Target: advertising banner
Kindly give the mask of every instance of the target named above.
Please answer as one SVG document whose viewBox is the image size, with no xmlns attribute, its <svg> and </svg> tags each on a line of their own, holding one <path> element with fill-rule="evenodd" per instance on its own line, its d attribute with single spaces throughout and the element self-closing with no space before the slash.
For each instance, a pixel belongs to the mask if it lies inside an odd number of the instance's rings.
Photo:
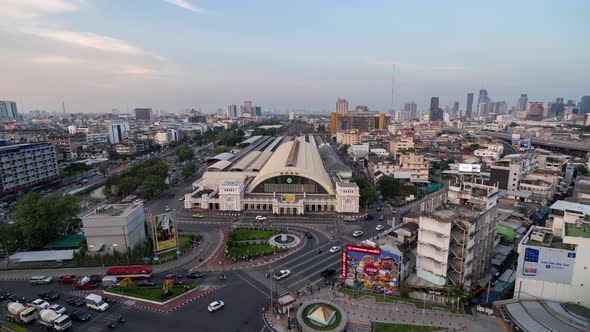
<svg viewBox="0 0 590 332">
<path fill-rule="evenodd" d="M 573 271 L 576 255 L 575 251 L 524 245 L 523 248 L 524 250 L 518 259 L 518 272 L 519 277 L 557 283 L 570 284 L 572 279 Z"/>
<path fill-rule="evenodd" d="M 459 170 L 460 172 L 464 172 L 479 173 L 481 170 L 481 165 L 475 164 L 459 164 Z"/>
<path fill-rule="evenodd" d="M 171 212 L 161 214 L 159 215 L 155 215 L 153 221 L 155 242 L 156 246 L 156 251 L 159 252 L 173 248 L 177 247 L 176 232 L 175 215 Z"/>
<path fill-rule="evenodd" d="M 296 196 L 292 194 L 286 194 L 282 195 L 282 201 L 285 202 L 294 203 L 296 200 Z"/>
<path fill-rule="evenodd" d="M 347 245 L 346 250 L 342 252 L 341 263 L 342 271 L 341 276 L 345 287 L 388 294 L 393 294 L 396 290 L 399 283 L 398 276 L 399 276 L 400 260 L 399 256 L 377 248 L 367 247 L 363 246 Z"/>
</svg>

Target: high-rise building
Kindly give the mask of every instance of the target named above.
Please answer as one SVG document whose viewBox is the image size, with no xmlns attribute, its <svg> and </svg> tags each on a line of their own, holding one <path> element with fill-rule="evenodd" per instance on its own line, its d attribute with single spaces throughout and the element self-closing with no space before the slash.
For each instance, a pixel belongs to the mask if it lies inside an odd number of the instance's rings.
<svg viewBox="0 0 590 332">
<path fill-rule="evenodd" d="M 238 106 L 236 105 L 231 104 L 225 106 L 225 115 L 229 118 L 235 118 L 241 116 L 241 114 L 238 114 Z"/>
<path fill-rule="evenodd" d="M 32 144 L 22 144 L 6 146 L 0 146 L 0 197 L 31 186 L 40 182 L 58 177 L 59 173 L 55 147 L 49 143 L 34 143 Z"/>
<path fill-rule="evenodd" d="M 262 116 L 261 106 L 255 106 L 254 109 L 254 115 L 257 116 Z"/>
<path fill-rule="evenodd" d="M 404 108 L 402 109 L 406 112 L 409 119 L 412 119 L 417 117 L 417 104 L 414 102 L 407 102 L 409 103 L 404 103 Z"/>
<path fill-rule="evenodd" d="M 459 111 L 459 101 L 455 101 L 453 104 L 452 112 L 456 115 Z"/>
<path fill-rule="evenodd" d="M 439 98 L 437 97 L 432 97 L 430 103 L 430 111 L 431 111 L 435 110 L 439 108 Z"/>
<path fill-rule="evenodd" d="M 544 116 L 544 106 L 543 102 L 530 102 L 529 105 L 529 109 L 525 118 L 527 120 L 532 120 L 539 121 L 543 120 Z"/>
<path fill-rule="evenodd" d="M 349 112 L 345 114 L 339 114 L 336 112 L 332 112 L 330 116 L 330 130 L 332 135 L 336 135 L 337 131 L 345 131 L 353 129 L 357 129 L 363 132 L 368 132 L 374 130 L 387 130 L 388 127 L 391 121 L 391 116 L 387 114 L 381 114 L 377 112 Z"/>
<path fill-rule="evenodd" d="M 488 97 L 488 93 L 486 89 L 481 89 L 479 92 L 478 104 L 484 103 L 488 103 L 490 100 Z"/>
<path fill-rule="evenodd" d="M 444 113 L 443 110 L 439 109 L 435 109 L 430 111 L 429 121 L 432 122 L 434 122 L 443 121 L 444 117 Z"/>
<path fill-rule="evenodd" d="M 556 101 L 548 105 L 549 111 L 548 116 L 551 117 L 562 117 L 564 113 L 564 109 L 565 107 L 563 98 L 556 98 Z"/>
<path fill-rule="evenodd" d="M 526 112 L 527 108 L 528 100 L 527 94 L 521 94 L 519 98 L 518 99 L 516 107 L 516 112 L 519 113 Z"/>
<path fill-rule="evenodd" d="M 467 100 L 465 116 L 468 119 L 470 119 L 472 115 L 473 103 L 474 98 L 474 94 L 472 93 L 468 93 L 467 96 Z"/>
<path fill-rule="evenodd" d="M 582 114 L 586 114 L 590 113 L 590 96 L 583 96 L 579 105 L 579 113 Z"/>
<path fill-rule="evenodd" d="M 18 116 L 17 107 L 16 103 L 13 101 L 0 101 L 0 121 L 14 121 L 18 120 Z"/>
<path fill-rule="evenodd" d="M 244 113 L 252 114 L 253 112 L 252 101 L 245 101 L 244 104 Z"/>
<path fill-rule="evenodd" d="M 135 108 L 134 111 L 136 120 L 143 121 L 150 121 L 153 119 L 152 116 L 152 109 L 150 108 Z"/>
<path fill-rule="evenodd" d="M 494 109 L 496 114 L 500 115 L 504 115 L 508 113 L 508 106 L 506 101 L 495 102 L 495 107 Z"/>
<path fill-rule="evenodd" d="M 111 120 L 108 126 L 109 140 L 111 144 L 123 143 L 126 137 L 128 132 L 130 129 L 128 121 L 122 120 Z"/>
<path fill-rule="evenodd" d="M 349 107 L 348 104 L 347 100 L 343 98 L 338 98 L 338 100 L 336 102 L 335 108 L 335 112 L 338 114 L 347 114 L 349 110 L 348 107 Z"/>
</svg>

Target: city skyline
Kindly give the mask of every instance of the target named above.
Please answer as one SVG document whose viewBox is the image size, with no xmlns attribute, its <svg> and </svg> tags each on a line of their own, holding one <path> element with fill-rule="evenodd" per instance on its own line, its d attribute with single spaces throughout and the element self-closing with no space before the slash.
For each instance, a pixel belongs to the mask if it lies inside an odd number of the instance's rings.
<svg viewBox="0 0 590 332">
<path fill-rule="evenodd" d="M 0 80 L 1 100 L 15 100 L 21 113 L 32 109 L 59 110 L 64 101 L 68 112 L 109 112 L 114 108 L 126 111 L 145 106 L 170 112 L 179 112 L 189 108 L 200 108 L 206 112 L 213 112 L 227 104 L 253 99 L 267 111 L 294 109 L 332 111 L 337 98 L 344 97 L 353 105 L 363 104 L 374 110 L 387 111 L 391 103 L 391 67 L 396 66 L 394 108 L 399 111 L 405 102 L 416 101 L 419 110 L 427 110 L 431 96 L 439 96 L 441 107 L 459 100 L 461 109 L 465 109 L 465 95 L 487 89 L 493 101 L 505 101 L 513 107 L 521 94 L 527 94 L 529 101 L 552 101 L 559 97 L 578 101 L 587 94 L 588 78 L 583 74 L 590 64 L 590 48 L 582 42 L 590 25 L 583 15 L 590 7 L 586 1 L 567 1 L 556 6 L 547 1 L 501 2 L 485 4 L 460 1 L 451 4 L 429 1 L 419 4 L 376 2 L 369 6 L 345 2 L 326 2 L 319 6 L 312 2 L 302 2 L 295 7 L 280 3 L 179 0 L 159 0 L 136 2 L 65 0 L 5 0 L 0 5 L 0 42 L 7 46 L 0 55 L 0 68 L 4 74 Z M 502 17 L 502 24 L 491 26 L 481 19 L 493 15 Z M 565 53 L 558 43 L 569 46 Z"/>
</svg>

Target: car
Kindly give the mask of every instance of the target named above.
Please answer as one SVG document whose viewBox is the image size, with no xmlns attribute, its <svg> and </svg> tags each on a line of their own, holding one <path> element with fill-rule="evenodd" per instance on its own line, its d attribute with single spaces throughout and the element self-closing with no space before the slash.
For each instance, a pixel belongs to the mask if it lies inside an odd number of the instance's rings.
<svg viewBox="0 0 590 332">
<path fill-rule="evenodd" d="M 0 300 L 4 300 L 8 298 L 10 294 L 10 293 L 7 292 L 7 291 L 0 289 Z"/>
<path fill-rule="evenodd" d="M 259 215 L 254 218 L 258 221 L 264 221 L 268 219 L 266 218 L 268 217 Z"/>
<path fill-rule="evenodd" d="M 222 301 L 217 300 L 212 302 L 208 305 L 208 310 L 209 312 L 213 312 L 218 310 L 224 307 L 224 302 Z"/>
<path fill-rule="evenodd" d="M 90 319 L 91 318 L 91 314 L 89 312 L 82 310 L 76 310 L 69 314 L 69 316 L 72 320 L 81 321 L 86 321 Z"/>
<path fill-rule="evenodd" d="M 61 305 L 57 304 L 51 304 L 48 309 L 52 310 L 59 314 L 65 314 L 67 311 L 67 309 Z"/>
<path fill-rule="evenodd" d="M 200 214 L 193 214 L 192 217 L 195 218 L 204 218 L 204 215 Z"/>
<path fill-rule="evenodd" d="M 168 198 L 172 198 L 176 195 L 174 193 L 170 193 L 168 196 Z"/>
<path fill-rule="evenodd" d="M 178 278 L 175 278 L 171 279 L 174 285 L 183 285 L 183 280 Z"/>
<path fill-rule="evenodd" d="M 312 239 L 313 237 L 312 233 L 308 231 L 305 231 L 304 234 L 305 237 L 309 239 Z"/>
<path fill-rule="evenodd" d="M 30 278 L 29 281 L 32 285 L 45 285 L 49 284 L 53 281 L 53 277 L 45 276 L 34 276 Z"/>
<path fill-rule="evenodd" d="M 156 286 L 157 284 L 156 282 L 149 280 L 144 280 L 137 283 L 135 284 L 139 287 L 145 287 Z"/>
<path fill-rule="evenodd" d="M 82 306 L 86 303 L 84 298 L 77 296 L 72 296 L 65 299 L 65 302 L 71 305 L 78 306 Z"/>
<path fill-rule="evenodd" d="M 185 196 L 181 196 L 179 199 L 179 201 L 184 201 L 185 200 Z"/>
<path fill-rule="evenodd" d="M 64 275 L 57 278 L 57 282 L 60 284 L 72 284 L 77 283 L 80 278 L 79 276 L 75 275 Z"/>
<path fill-rule="evenodd" d="M 337 274 L 337 271 L 334 269 L 325 269 L 327 270 L 323 270 L 320 274 L 320 276 L 326 279 L 333 277 Z"/>
<path fill-rule="evenodd" d="M 42 299 L 50 301 L 54 301 L 60 298 L 60 293 L 55 291 L 49 291 L 47 292 L 43 292 L 38 294 Z"/>
<path fill-rule="evenodd" d="M 183 278 L 183 274 L 180 272 L 175 272 L 170 274 L 169 274 L 165 276 L 166 278 L 173 279 L 173 278 L 177 279 L 181 279 Z"/>
<path fill-rule="evenodd" d="M 376 228 L 377 231 L 381 231 L 385 229 L 385 226 L 383 225 L 377 225 Z"/>
<path fill-rule="evenodd" d="M 166 206 L 165 209 L 166 212 L 172 211 L 171 210 L 169 206 Z"/>
<path fill-rule="evenodd" d="M 363 231 L 357 230 L 358 231 L 354 231 L 352 235 L 354 237 L 359 237 L 363 235 L 364 233 Z"/>
<path fill-rule="evenodd" d="M 339 246 L 334 246 L 330 248 L 329 251 L 331 253 L 336 253 L 340 251 L 341 251 L 341 247 Z"/>
<path fill-rule="evenodd" d="M 382 221 L 386 218 L 385 217 L 384 215 L 380 215 L 379 218 L 380 221 Z"/>
<path fill-rule="evenodd" d="M 37 299 L 29 303 L 28 304 L 28 305 L 33 307 L 40 311 L 40 310 L 48 308 L 50 305 L 48 302 L 42 299 Z"/>
<path fill-rule="evenodd" d="M 377 209 L 377 211 L 383 211 L 383 207 L 381 206 L 380 205 Z"/>
<path fill-rule="evenodd" d="M 276 273 L 274 276 L 276 280 L 281 280 L 291 275 L 291 271 L 287 269 L 283 270 L 282 270 Z"/>
<path fill-rule="evenodd" d="M 20 303 L 25 303 L 26 301 L 25 297 L 19 295 L 13 294 L 8 297 L 8 301 Z"/>
<path fill-rule="evenodd" d="M 198 279 L 204 277 L 204 276 L 205 275 L 200 272 L 196 271 L 192 271 L 187 274 L 187 278 L 192 279 Z"/>
</svg>

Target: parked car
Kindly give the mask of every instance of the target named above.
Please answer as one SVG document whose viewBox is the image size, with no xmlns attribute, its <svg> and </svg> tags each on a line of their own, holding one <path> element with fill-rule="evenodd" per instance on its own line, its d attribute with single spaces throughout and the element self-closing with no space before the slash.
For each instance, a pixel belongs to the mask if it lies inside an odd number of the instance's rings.
<svg viewBox="0 0 590 332">
<path fill-rule="evenodd" d="M 65 299 L 65 302 L 71 305 L 78 306 L 78 307 L 81 306 L 85 305 L 85 299 L 81 297 L 77 296 L 72 296 Z"/>
<path fill-rule="evenodd" d="M 10 293 L 7 292 L 7 291 L 0 289 L 0 300 L 4 300 L 8 298 L 10 294 Z"/>
<path fill-rule="evenodd" d="M 337 246 L 334 246 L 330 248 L 329 251 L 331 253 L 336 253 L 340 251 L 341 251 L 341 247 Z"/>
<path fill-rule="evenodd" d="M 135 284 L 139 287 L 145 287 L 156 286 L 157 284 L 156 282 L 149 280 L 144 280 L 137 283 Z"/>
<path fill-rule="evenodd" d="M 224 307 L 224 302 L 218 300 L 213 302 L 208 305 L 208 310 L 209 312 L 213 312 L 218 310 Z"/>
<path fill-rule="evenodd" d="M 385 217 L 384 215 L 380 215 L 379 218 L 380 221 L 382 221 L 386 218 Z"/>
<path fill-rule="evenodd" d="M 53 277 L 45 276 L 34 276 L 30 278 L 29 281 L 32 285 L 45 285 L 50 283 L 53 281 Z"/>
<path fill-rule="evenodd" d="M 19 295 L 13 294 L 8 297 L 8 300 L 11 302 L 23 303 L 23 305 L 26 301 L 25 297 Z"/>
<path fill-rule="evenodd" d="M 255 217 L 256 221 L 265 221 L 268 219 L 266 218 L 268 217 L 259 215 Z"/>
<path fill-rule="evenodd" d="M 192 217 L 195 218 L 204 218 L 204 215 L 200 214 L 193 214 Z"/>
<path fill-rule="evenodd" d="M 28 305 L 33 307 L 40 311 L 40 310 L 48 308 L 50 305 L 48 302 L 42 299 L 37 299 L 29 303 L 28 304 Z"/>
<path fill-rule="evenodd" d="M 79 276 L 73 275 L 65 275 L 63 276 L 59 276 L 61 277 L 57 278 L 57 282 L 60 284 L 73 284 L 77 282 L 80 278 Z"/>
<path fill-rule="evenodd" d="M 385 226 L 383 225 L 377 225 L 376 228 L 377 231 L 380 231 L 385 229 Z"/>
<path fill-rule="evenodd" d="M 291 271 L 287 269 L 283 270 L 282 270 L 276 273 L 274 277 L 275 277 L 276 280 L 280 280 L 285 278 L 291 275 Z"/>
<path fill-rule="evenodd" d="M 353 237 L 359 237 L 363 235 L 364 233 L 363 231 L 357 230 L 358 231 L 354 231 L 352 234 Z"/>
<path fill-rule="evenodd" d="M 54 301 L 58 299 L 60 297 L 60 293 L 55 291 L 46 291 L 48 292 L 43 292 L 38 294 L 42 299 L 50 301 Z"/>
<path fill-rule="evenodd" d="M 181 279 L 183 278 L 183 274 L 180 272 L 176 272 L 169 274 L 164 277 L 171 279 L 173 278 L 177 279 Z"/>
<path fill-rule="evenodd" d="M 67 311 L 67 309 L 61 305 L 57 304 L 52 304 L 54 305 L 50 305 L 48 309 L 52 310 L 59 314 L 65 314 Z"/>
<path fill-rule="evenodd" d="M 187 274 L 187 278 L 192 279 L 198 279 L 204 277 L 204 276 L 205 275 L 200 272 L 196 271 L 192 271 Z"/>
<path fill-rule="evenodd" d="M 73 320 L 82 321 L 86 321 L 90 319 L 91 318 L 91 314 L 89 312 L 82 310 L 76 310 L 69 314 L 69 317 Z"/>
</svg>

